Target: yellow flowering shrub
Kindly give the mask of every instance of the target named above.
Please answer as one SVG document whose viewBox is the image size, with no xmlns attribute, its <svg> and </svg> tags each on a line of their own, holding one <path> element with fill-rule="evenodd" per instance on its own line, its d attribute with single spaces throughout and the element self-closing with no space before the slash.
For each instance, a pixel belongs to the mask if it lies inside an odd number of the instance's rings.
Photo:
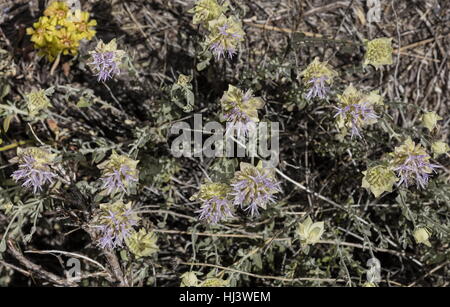
<svg viewBox="0 0 450 307">
<path fill-rule="evenodd" d="M 55 1 L 50 4 L 44 12 L 44 16 L 41 16 L 38 21 L 33 24 L 33 27 L 27 29 L 27 34 L 31 36 L 31 40 L 34 44 L 34 47 L 39 50 L 39 56 L 46 56 L 49 61 L 54 61 L 59 54 L 66 55 L 70 54 L 75 56 L 78 52 L 79 44 L 82 39 L 91 40 L 96 32 L 92 29 L 96 24 L 96 20 L 90 20 L 88 12 L 78 10 L 70 11 L 66 3 L 61 1 Z"/>
</svg>

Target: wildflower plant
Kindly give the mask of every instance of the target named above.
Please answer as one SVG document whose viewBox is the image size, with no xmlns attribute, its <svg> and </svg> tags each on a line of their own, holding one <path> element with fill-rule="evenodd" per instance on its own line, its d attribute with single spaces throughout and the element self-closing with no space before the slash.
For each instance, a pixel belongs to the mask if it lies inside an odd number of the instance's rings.
<svg viewBox="0 0 450 307">
<path fill-rule="evenodd" d="M 430 243 L 429 239 L 431 235 L 431 231 L 426 227 L 417 227 L 414 231 L 413 235 L 415 240 L 418 244 L 423 244 L 427 246 L 427 247 L 431 247 L 431 243 Z"/>
<path fill-rule="evenodd" d="M 30 1 L 29 7 L 7 0 L 0 9 L 8 8 L 0 34 L 0 267 L 0 286 L 30 283 L 19 275 L 31 269 L 36 285 L 73 286 L 143 286 L 147 285 L 200 287 L 221 286 L 387 286 L 391 285 L 446 286 L 447 276 L 450 186 L 446 170 L 449 161 L 447 83 L 448 68 L 442 48 L 446 41 L 442 10 L 435 14 L 434 0 L 422 5 L 432 10 L 426 16 L 426 26 L 408 24 L 424 17 L 407 1 L 398 1 L 383 11 L 379 0 L 355 1 L 348 8 L 354 16 L 343 21 L 338 14 L 317 14 L 312 1 L 266 1 L 262 4 L 221 0 L 192 0 L 191 23 L 178 15 L 186 11 L 186 1 L 171 1 L 169 6 L 141 0 L 124 7 L 119 0 L 100 6 L 91 1 L 69 0 Z M 83 255 L 82 276 L 71 258 L 66 270 L 54 270 L 54 264 L 43 257 L 28 257 L 19 250 L 43 249 Z M 364 35 L 371 37 L 379 33 L 391 38 L 401 34 L 402 55 L 393 64 L 393 40 L 387 37 L 364 42 L 364 49 L 354 40 Z M 30 24 L 31 46 L 14 29 L 14 24 Z M 34 63 L 29 51 L 34 44 L 36 52 L 54 62 L 51 66 Z M 94 41 L 94 14 L 101 16 L 103 38 Z M 283 15 L 303 13 L 310 22 L 299 25 Z M 185 290 L 184 301 L 193 301 L 192 291 Z M 34 15 L 44 2 L 48 4 L 41 15 Z M 373 24 L 382 17 L 391 24 Z M 81 2 L 93 10 L 83 12 Z M 430 32 L 437 36 L 428 40 Z"/>
<path fill-rule="evenodd" d="M 215 19 L 211 20 L 208 24 L 209 34 L 207 40 L 208 45 L 217 60 L 218 59 L 227 57 L 231 59 L 235 54 L 236 54 L 240 44 L 244 39 L 245 33 L 242 29 L 242 25 L 234 16 L 226 17 L 225 15 L 221 15 L 221 16 Z"/>
<path fill-rule="evenodd" d="M 125 242 L 130 239 L 135 232 L 134 227 L 138 225 L 140 219 L 132 207 L 132 202 L 125 203 L 122 201 L 117 201 L 111 204 L 110 203 L 100 204 L 100 209 L 97 215 L 94 219 L 93 224 L 94 229 L 99 232 L 98 246 L 104 249 L 114 249 L 119 247 L 123 247 Z M 133 242 L 135 241 L 130 241 L 132 248 L 138 251 L 137 246 Z"/>
<path fill-rule="evenodd" d="M 109 159 L 99 164 L 98 168 L 102 170 L 102 174 L 101 179 L 103 183 L 102 189 L 106 189 L 107 193 L 110 194 L 117 192 L 121 192 L 128 193 L 130 188 L 139 181 L 137 165 L 140 162 L 130 158 L 124 155 L 120 155 L 113 151 Z"/>
<path fill-rule="evenodd" d="M 383 98 L 375 91 L 374 91 L 367 95 L 357 90 L 353 85 L 349 85 L 345 90 L 342 95 L 338 95 L 338 105 L 336 109 L 335 117 L 337 118 L 337 127 L 341 130 L 341 134 L 345 136 L 349 129 L 352 138 L 356 136 L 361 138 L 361 129 L 366 126 L 376 123 L 379 117 L 375 111 L 375 107 L 383 105 Z"/>
<path fill-rule="evenodd" d="M 33 193 L 35 194 L 42 191 L 44 186 L 54 183 L 57 177 L 57 175 L 52 167 L 55 161 L 56 154 L 52 154 L 43 148 L 35 147 L 29 147 L 25 148 L 19 147 L 17 150 L 17 156 L 9 161 L 12 163 L 19 163 L 18 169 L 11 176 L 14 181 L 21 182 L 24 187 L 28 189 L 32 189 Z"/>
<path fill-rule="evenodd" d="M 199 192 L 192 196 L 189 200 L 197 200 L 201 201 L 201 209 L 197 210 L 197 213 L 199 213 L 199 220 L 205 221 L 207 223 L 217 224 L 219 222 L 233 217 L 233 204 L 230 198 L 230 189 L 229 185 L 221 183 L 206 183 L 201 185 Z"/>
<path fill-rule="evenodd" d="M 115 38 L 106 44 L 101 40 L 99 41 L 95 49 L 89 52 L 91 56 L 91 60 L 88 64 L 93 71 L 97 78 L 99 82 L 104 82 L 120 74 L 120 68 L 123 62 L 123 59 L 125 55 L 125 51 L 117 49 L 117 43 Z"/>
<path fill-rule="evenodd" d="M 326 98 L 330 90 L 330 87 L 333 82 L 333 79 L 338 75 L 336 71 L 326 62 L 321 62 L 317 56 L 300 74 L 302 80 L 308 91 L 306 95 L 306 99 L 310 100 L 316 97 L 322 99 Z"/>
<path fill-rule="evenodd" d="M 259 209 L 267 209 L 267 205 L 275 202 L 275 198 L 274 194 L 281 192 L 280 182 L 276 180 L 273 168 L 264 168 L 261 160 L 256 167 L 251 164 L 243 162 L 240 163 L 240 170 L 235 173 L 230 185 L 232 190 L 231 194 L 234 198 L 233 203 L 248 212 L 252 217 L 259 215 Z"/>
<path fill-rule="evenodd" d="M 392 54 L 393 54 L 392 42 L 392 38 L 379 38 L 368 41 L 366 39 L 364 43 L 365 44 L 366 52 L 364 57 L 363 66 L 373 65 L 377 69 L 384 65 L 389 65 L 393 64 Z"/>
<path fill-rule="evenodd" d="M 264 101 L 258 97 L 254 97 L 251 89 L 245 92 L 238 88 L 231 85 L 229 85 L 228 90 L 223 95 L 220 101 L 223 114 L 223 118 L 227 123 L 227 134 L 232 134 L 235 130 L 239 138 L 241 135 L 245 136 L 247 135 L 256 128 L 256 123 L 259 122 L 258 114 L 257 110 L 262 108 L 264 105 Z"/>
<path fill-rule="evenodd" d="M 54 61 L 59 54 L 67 55 L 70 54 L 75 56 L 78 52 L 81 40 L 91 40 L 95 33 L 93 28 L 96 24 L 96 20 L 91 20 L 88 12 L 77 10 L 71 11 L 65 2 L 61 1 L 54 1 L 48 6 L 44 12 L 44 16 L 41 16 L 37 22 L 33 24 L 33 28 L 27 28 L 27 34 L 31 36 L 31 40 L 34 44 L 34 47 L 39 50 L 39 56 L 46 56 L 49 61 Z"/>
</svg>

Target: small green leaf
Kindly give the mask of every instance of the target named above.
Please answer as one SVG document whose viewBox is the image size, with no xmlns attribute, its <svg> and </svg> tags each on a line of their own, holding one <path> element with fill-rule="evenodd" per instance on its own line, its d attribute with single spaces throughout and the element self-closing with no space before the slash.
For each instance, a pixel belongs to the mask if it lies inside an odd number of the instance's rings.
<svg viewBox="0 0 450 307">
<path fill-rule="evenodd" d="M 0 100 L 4 100 L 2 99 L 4 98 L 9 94 L 10 90 L 10 87 L 7 83 L 4 87 L 3 85 L 2 91 L 0 96 Z"/>
<path fill-rule="evenodd" d="M 10 125 L 12 118 L 13 120 L 14 115 L 8 115 L 3 121 L 3 129 L 5 133 L 9 130 Z"/>
<path fill-rule="evenodd" d="M 89 101 L 83 97 L 81 97 L 77 103 L 76 106 L 80 108 L 90 107 L 92 105 L 90 101 Z"/>
</svg>

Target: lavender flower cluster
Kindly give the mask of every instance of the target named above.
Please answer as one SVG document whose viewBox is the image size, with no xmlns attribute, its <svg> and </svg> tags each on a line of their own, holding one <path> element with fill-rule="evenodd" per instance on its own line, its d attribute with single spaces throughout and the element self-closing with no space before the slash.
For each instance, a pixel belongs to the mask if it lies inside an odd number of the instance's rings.
<svg viewBox="0 0 450 307">
<path fill-rule="evenodd" d="M 327 98 L 326 97 L 330 89 L 326 82 L 329 78 L 326 76 L 321 76 L 319 77 L 315 77 L 311 78 L 308 82 L 310 85 L 309 89 L 306 95 L 306 99 L 310 100 L 311 99 L 317 97 L 321 99 Z"/>
<path fill-rule="evenodd" d="M 235 173 L 235 175 L 230 184 L 214 183 L 208 183 L 201 186 L 200 192 L 193 196 L 191 200 L 197 199 L 203 202 L 201 209 L 197 211 L 199 214 L 199 219 L 211 223 L 216 224 L 221 221 L 234 216 L 233 213 L 234 208 L 239 207 L 250 214 L 251 218 L 260 214 L 259 210 L 266 208 L 268 204 L 274 203 L 276 199 L 274 194 L 281 192 L 281 183 L 274 178 L 272 170 L 263 168 L 261 163 L 256 167 L 247 163 L 241 163 L 241 169 Z"/>
<path fill-rule="evenodd" d="M 233 204 L 241 207 L 244 211 L 248 211 L 252 217 L 259 215 L 259 209 L 261 208 L 265 209 L 268 204 L 275 202 L 276 198 L 273 194 L 281 192 L 280 182 L 277 181 L 266 172 L 257 171 L 253 175 L 241 176 L 231 184 L 232 190 L 231 194 L 234 198 Z"/>
<path fill-rule="evenodd" d="M 34 194 L 43 190 L 43 186 L 47 184 L 52 184 L 57 175 L 50 170 L 46 167 L 47 169 L 42 168 L 37 166 L 36 161 L 31 155 L 23 156 L 23 163 L 19 165 L 19 169 L 12 173 L 12 177 L 15 182 L 23 181 L 22 186 L 32 189 Z"/>
<path fill-rule="evenodd" d="M 397 174 L 400 178 L 399 182 L 396 184 L 400 186 L 402 183 L 405 187 L 409 187 L 411 185 L 415 182 L 417 186 L 423 189 L 428 185 L 430 174 L 432 172 L 436 173 L 436 169 L 441 167 L 439 165 L 433 164 L 428 161 L 429 157 L 428 155 L 409 155 L 402 164 L 397 167 L 393 169 Z"/>
<path fill-rule="evenodd" d="M 360 131 L 360 125 L 366 123 L 372 120 L 376 120 L 378 117 L 375 112 L 373 107 L 370 103 L 365 102 L 358 104 L 347 105 L 343 107 L 334 107 L 338 110 L 334 117 L 341 116 L 348 119 L 351 124 L 351 139 L 355 136 L 362 138 Z"/>
<path fill-rule="evenodd" d="M 92 55 L 93 60 L 90 64 L 96 72 L 97 77 L 99 82 L 103 82 L 111 78 L 115 75 L 120 73 L 120 70 L 116 62 L 114 52 L 93 52 Z"/>
<path fill-rule="evenodd" d="M 134 175 L 132 171 L 128 165 L 123 165 L 118 169 L 116 169 L 100 178 L 103 182 L 102 189 L 106 189 L 108 194 L 112 194 L 112 193 L 117 191 L 121 191 L 125 193 L 127 192 L 125 183 L 129 184 L 133 182 L 138 182 L 138 178 Z"/>
<path fill-rule="evenodd" d="M 223 220 L 227 218 L 233 217 L 232 205 L 230 200 L 226 198 L 222 198 L 214 196 L 209 199 L 206 199 L 203 204 L 201 209 L 196 211 L 199 215 L 198 219 L 214 224 L 216 224 Z"/>
<path fill-rule="evenodd" d="M 224 41 L 236 39 L 241 39 L 242 35 L 237 32 L 238 31 L 234 32 L 227 23 L 226 23 L 221 26 L 217 29 L 222 37 L 215 42 L 212 43 L 210 48 L 214 55 L 217 60 L 228 55 L 228 59 L 232 59 L 235 54 L 237 53 L 236 49 L 233 45 L 224 43 Z"/>
<path fill-rule="evenodd" d="M 98 241 L 99 246 L 104 249 L 113 249 L 118 247 L 122 247 L 124 243 L 135 231 L 133 227 L 138 225 L 139 219 L 135 211 L 131 206 L 131 203 L 125 204 L 120 201 L 110 204 L 104 204 L 100 206 L 102 211 L 99 216 L 98 221 L 95 227 L 100 233 L 100 237 Z"/>
</svg>

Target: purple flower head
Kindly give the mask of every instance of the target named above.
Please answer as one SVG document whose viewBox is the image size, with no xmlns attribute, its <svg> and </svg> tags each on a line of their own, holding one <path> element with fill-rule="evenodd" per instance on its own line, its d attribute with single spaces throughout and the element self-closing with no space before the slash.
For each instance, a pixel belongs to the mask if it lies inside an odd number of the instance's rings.
<svg viewBox="0 0 450 307">
<path fill-rule="evenodd" d="M 393 169 L 398 173 L 396 174 L 400 177 L 400 181 L 396 184 L 400 186 L 402 184 L 406 187 L 411 185 L 415 182 L 417 187 L 424 189 L 429 181 L 429 177 L 432 172 L 436 172 L 436 168 L 440 168 L 439 165 L 428 163 L 429 157 L 428 155 L 415 155 L 411 154 L 402 162 L 404 163 Z"/>
<path fill-rule="evenodd" d="M 192 200 L 200 200 L 202 203 L 201 208 L 195 212 L 199 213 L 199 219 L 209 223 L 217 224 L 221 221 L 233 216 L 233 205 L 229 197 L 230 188 L 227 184 L 217 183 L 206 183 L 201 185 L 199 192 L 190 198 Z"/>
<path fill-rule="evenodd" d="M 94 50 L 90 52 L 93 61 L 88 64 L 94 72 L 97 77 L 99 82 L 103 82 L 111 78 L 120 73 L 120 68 L 121 62 L 125 54 L 126 53 L 122 50 L 117 49 L 117 44 L 115 38 L 106 44 L 100 40 Z"/>
<path fill-rule="evenodd" d="M 118 247 L 122 247 L 126 239 L 134 232 L 134 228 L 132 228 L 138 224 L 139 219 L 135 211 L 131 208 L 131 204 L 125 204 L 122 202 L 117 202 L 113 204 L 107 204 L 101 205 L 102 212 L 99 221 L 100 221 L 95 227 L 100 231 L 100 237 L 98 241 L 99 246 L 104 249 L 113 249 Z"/>
<path fill-rule="evenodd" d="M 199 215 L 199 220 L 203 220 L 209 223 L 216 224 L 225 219 L 229 217 L 233 217 L 232 209 L 232 205 L 229 199 L 213 196 L 211 199 L 205 200 L 203 204 L 201 209 L 196 211 Z"/>
<path fill-rule="evenodd" d="M 275 202 L 275 197 L 273 194 L 281 192 L 280 182 L 277 181 L 267 169 L 258 168 L 248 164 L 241 163 L 241 171 L 236 172 L 231 184 L 232 191 L 230 195 L 234 196 L 234 205 L 239 206 L 246 211 L 249 211 L 251 216 L 259 215 L 259 208 L 265 209 L 267 204 Z"/>
<path fill-rule="evenodd" d="M 116 54 L 111 51 L 107 52 L 96 52 L 92 53 L 92 57 L 93 61 L 89 63 L 95 72 L 95 74 L 98 78 L 98 82 L 103 82 L 107 80 L 120 73 L 120 70 L 116 61 Z"/>
<path fill-rule="evenodd" d="M 313 77 L 308 83 L 311 83 L 310 88 L 306 96 L 306 99 L 310 100 L 311 98 L 318 97 L 323 100 L 327 95 L 330 89 L 326 84 L 326 82 L 329 78 L 326 76 L 322 76 L 317 78 Z"/>
<path fill-rule="evenodd" d="M 43 186 L 47 184 L 52 184 L 57 175 L 51 171 L 49 165 L 42 163 L 38 163 L 34 157 L 30 155 L 25 155 L 20 158 L 22 163 L 19 165 L 19 169 L 12 173 L 12 179 L 17 182 L 23 181 L 22 186 L 30 189 L 32 188 L 34 194 L 43 190 Z"/>
<path fill-rule="evenodd" d="M 224 59 L 227 55 L 229 59 L 232 59 L 235 54 L 237 53 L 235 48 L 231 47 L 228 47 L 228 48 L 219 42 L 218 42 L 211 44 L 211 50 L 213 53 L 216 59 L 218 60 L 222 57 L 224 57 Z"/>
<path fill-rule="evenodd" d="M 139 161 L 132 159 L 125 155 L 119 155 L 114 150 L 109 159 L 105 161 L 98 165 L 98 168 L 102 170 L 102 175 L 100 179 L 103 183 L 102 189 L 106 189 L 108 194 L 115 193 L 113 192 L 121 191 L 126 193 L 128 188 L 134 183 L 138 182 L 138 174 L 137 165 Z"/>
<path fill-rule="evenodd" d="M 234 131 L 236 131 L 238 137 L 242 136 L 247 136 L 250 131 L 256 127 L 255 122 L 243 111 L 236 107 L 234 107 L 223 116 L 227 122 L 226 134 L 228 135 Z"/>
<path fill-rule="evenodd" d="M 107 189 L 107 193 L 110 194 L 119 190 L 126 192 L 126 187 L 124 183 L 138 182 L 138 178 L 131 172 L 130 168 L 126 165 L 122 165 L 119 170 L 115 169 L 110 173 L 104 175 L 101 179 L 103 183 L 102 189 Z"/>
<path fill-rule="evenodd" d="M 351 139 L 355 136 L 362 138 L 359 130 L 362 125 L 378 118 L 371 104 L 364 102 L 360 104 L 354 104 L 343 107 L 334 107 L 338 110 L 334 117 L 340 116 L 346 120 L 351 126 Z"/>
<path fill-rule="evenodd" d="M 221 104 L 223 112 L 223 117 L 227 122 L 226 135 L 234 134 L 235 130 L 238 137 L 242 135 L 245 137 L 252 131 L 256 130 L 256 122 L 258 122 L 258 109 L 261 109 L 264 105 L 264 101 L 258 97 L 254 97 L 251 90 L 244 91 L 229 84 L 229 87 L 221 99 Z"/>
<path fill-rule="evenodd" d="M 211 34 L 208 38 L 208 43 L 212 52 L 216 59 L 227 56 L 231 59 L 237 52 L 237 48 L 240 42 L 243 41 L 245 35 L 239 22 L 238 22 L 232 17 L 228 18 L 222 15 L 222 16 L 215 20 L 211 21 L 209 26 L 211 30 Z"/>
</svg>

